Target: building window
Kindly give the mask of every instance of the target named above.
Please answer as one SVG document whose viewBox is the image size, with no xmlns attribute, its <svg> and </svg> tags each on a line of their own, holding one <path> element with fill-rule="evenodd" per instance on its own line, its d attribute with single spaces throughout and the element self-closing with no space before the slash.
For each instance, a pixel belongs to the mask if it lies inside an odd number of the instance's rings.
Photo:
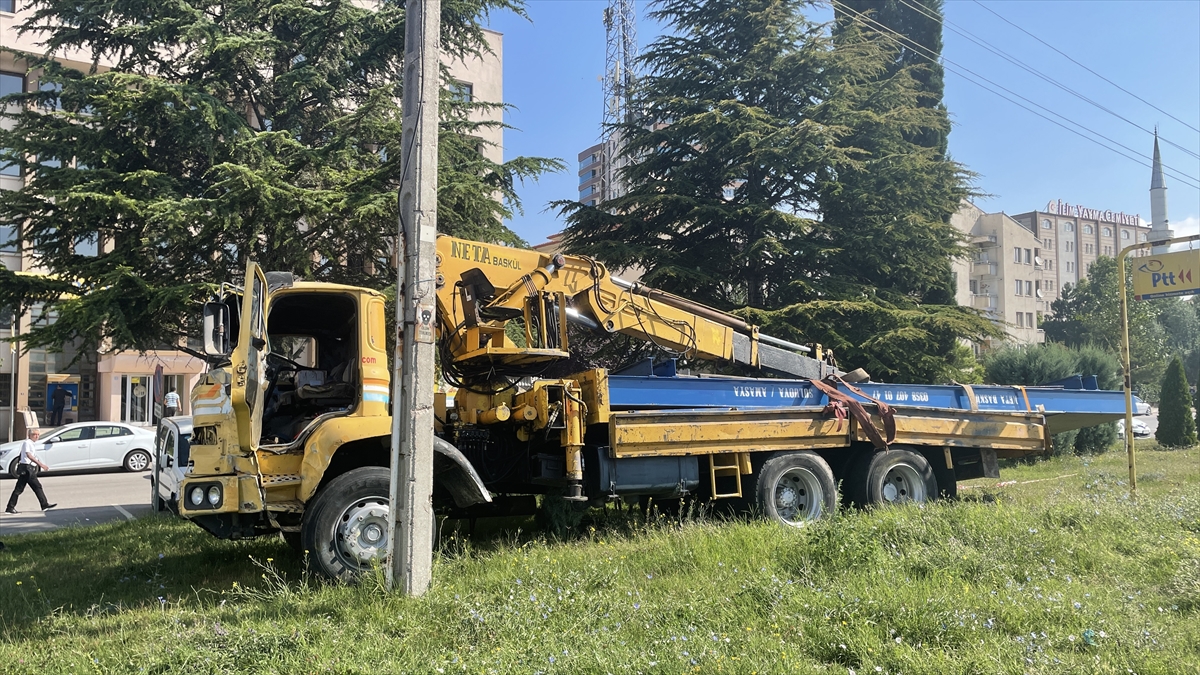
<svg viewBox="0 0 1200 675">
<path fill-rule="evenodd" d="M 1130 233 L 1128 230 L 1125 230 L 1121 231 L 1121 239 L 1124 240 L 1129 240 L 1130 238 Z"/>
<path fill-rule="evenodd" d="M 1032 329 L 1036 327 L 1035 325 L 1033 313 L 1026 313 L 1026 326 Z"/>
<path fill-rule="evenodd" d="M 11 13 L 16 13 L 16 0 L 0 0 L 0 12 Z"/>
<path fill-rule="evenodd" d="M 969 280 L 969 290 L 971 294 L 978 294 L 978 282 L 975 280 Z"/>
<path fill-rule="evenodd" d="M 1139 237 L 1140 242 L 1145 242 L 1149 239 L 1147 233 L 1141 233 Z"/>
<path fill-rule="evenodd" d="M 1063 223 L 1063 230 L 1067 232 L 1074 232 L 1075 228 L 1074 223 L 1070 222 Z"/>
<path fill-rule="evenodd" d="M 1022 260 L 1021 248 L 1017 247 L 1014 250 L 1014 262 L 1019 264 Z"/>
<path fill-rule="evenodd" d="M 24 76 L 14 73 L 0 72 L 0 97 L 23 92 L 24 90 Z M 0 162 L 0 176 L 17 177 L 21 177 L 21 169 L 19 165 L 15 163 L 6 163 Z M 0 0 L 0 11 L 4 11 L 4 4 L 5 0 Z M 15 0 L 11 1 L 15 4 Z"/>
<path fill-rule="evenodd" d="M 18 252 L 17 232 L 17 227 L 10 225 L 0 225 L 0 253 L 14 253 Z"/>
<path fill-rule="evenodd" d="M 1108 227 L 1104 227 L 1102 231 L 1103 236 L 1107 237 L 1111 237 L 1112 235 L 1112 229 Z"/>
<path fill-rule="evenodd" d="M 1093 234 L 1093 227 L 1089 224 L 1085 224 L 1082 229 L 1084 234 Z"/>
<path fill-rule="evenodd" d="M 1044 282 L 1044 286 L 1047 293 L 1053 292 L 1053 287 L 1054 283 L 1051 279 Z"/>
<path fill-rule="evenodd" d="M 597 161 L 597 153 L 593 153 L 579 161 L 579 168 L 582 169 L 588 166 Z"/>
<path fill-rule="evenodd" d="M 584 197 L 592 194 L 596 191 L 596 187 L 594 184 L 580 190 L 580 197 Z"/>
<path fill-rule="evenodd" d="M 74 250 L 77 255 L 91 257 L 97 256 L 99 252 L 98 239 L 98 234 L 91 234 L 76 241 Z M 363 269 L 365 264 L 359 263 L 357 269 Z"/>
<path fill-rule="evenodd" d="M 449 86 L 449 90 L 451 98 L 459 101 L 470 102 L 474 100 L 473 93 L 473 84 L 457 81 L 453 81 Z"/>
<path fill-rule="evenodd" d="M 1052 223 L 1049 219 L 1045 219 L 1042 221 L 1042 225 L 1043 229 L 1052 229 Z"/>
<path fill-rule="evenodd" d="M 1043 241 L 1044 248 L 1050 249 L 1053 248 L 1054 243 L 1052 238 L 1045 238 Z"/>
<path fill-rule="evenodd" d="M 595 169 L 587 171 L 580 175 L 579 184 L 582 184 L 596 177 L 597 173 Z"/>
<path fill-rule="evenodd" d="M 1016 313 L 1017 325 L 1020 329 L 1024 327 L 1024 315 L 1021 311 Z"/>
<path fill-rule="evenodd" d="M 587 206 L 592 207 L 596 205 L 596 201 L 597 200 L 593 199 L 586 202 L 585 201 L 585 206 Z"/>
<path fill-rule="evenodd" d="M 12 375 L 7 373 L 0 373 L 0 408 L 6 408 L 11 405 L 10 392 L 11 387 Z M 4 11 L 4 0 L 0 0 L 0 11 Z"/>
<path fill-rule="evenodd" d="M 1075 252 L 1074 242 L 1072 241 L 1068 241 L 1064 243 L 1066 252 Z"/>
<path fill-rule="evenodd" d="M 1025 292 L 1025 296 L 1033 296 L 1033 286 L 1031 280 L 1027 280 L 1024 282 Z"/>
<path fill-rule="evenodd" d="M 1024 263 L 1028 265 L 1032 264 L 1032 253 L 1031 249 L 1024 249 Z"/>
<path fill-rule="evenodd" d="M 1015 280 L 1015 296 L 1022 296 L 1023 286 L 1023 282 L 1020 280 Z"/>
<path fill-rule="evenodd" d="M 1070 261 L 1069 260 L 1066 264 L 1066 270 L 1069 274 L 1074 272 L 1074 263 Z"/>
<path fill-rule="evenodd" d="M 1053 270 L 1054 268 L 1054 260 L 1050 259 L 1048 259 L 1045 266 L 1046 270 Z"/>
</svg>

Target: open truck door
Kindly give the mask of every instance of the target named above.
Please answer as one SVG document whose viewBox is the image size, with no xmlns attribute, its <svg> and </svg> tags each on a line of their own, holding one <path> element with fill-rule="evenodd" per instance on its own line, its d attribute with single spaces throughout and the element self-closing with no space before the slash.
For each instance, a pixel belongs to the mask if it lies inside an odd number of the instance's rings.
<svg viewBox="0 0 1200 675">
<path fill-rule="evenodd" d="M 232 376 L 230 389 L 232 406 L 236 417 L 239 444 L 244 454 L 251 455 L 257 450 L 261 434 L 265 391 L 268 384 L 266 374 L 266 360 L 269 350 L 266 328 L 267 295 L 268 288 L 265 276 L 260 267 L 254 262 L 248 262 L 241 306 L 238 339 L 231 355 Z"/>
</svg>

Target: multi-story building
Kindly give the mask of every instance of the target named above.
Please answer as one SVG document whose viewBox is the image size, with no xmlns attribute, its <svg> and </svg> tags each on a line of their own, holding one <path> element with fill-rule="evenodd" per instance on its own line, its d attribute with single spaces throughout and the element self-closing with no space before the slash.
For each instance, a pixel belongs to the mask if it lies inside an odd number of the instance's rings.
<svg viewBox="0 0 1200 675">
<path fill-rule="evenodd" d="M 0 439 L 8 439 L 17 411 L 27 408 L 35 413 L 42 424 L 47 422 L 51 394 L 55 387 L 63 387 L 72 393 L 71 408 L 64 413 L 64 421 L 109 420 L 148 425 L 154 422 L 154 402 L 172 387 L 184 395 L 206 368 L 203 362 L 171 347 L 139 353 L 105 350 L 80 352 L 79 345 L 66 345 L 61 353 L 43 349 L 22 349 L 18 342 L 9 347 L 0 342 Z M 447 63 L 457 94 L 473 100 L 502 102 L 502 34 L 485 30 L 488 51 L 466 61 Z M 20 273 L 41 274 L 30 246 L 19 238 L 20 223 L 0 223 L 0 265 Z M 36 35 L 20 35 L 16 27 L 26 20 L 30 13 L 15 0 L 0 0 L 0 45 L 33 53 L 43 52 Z M 38 74 L 10 53 L 0 51 L 0 95 L 38 89 Z M 0 339 L 28 331 L 33 320 L 54 321 L 54 315 L 44 316 L 38 306 L 22 317 L 0 306 Z M 481 152 L 493 161 L 503 162 L 502 128 L 498 124 L 480 129 Z M 0 167 L 0 189 L 16 190 L 25 185 L 17 167 Z M 55 56 L 62 64 L 85 71 L 91 66 L 91 54 L 66 52 Z M 76 252 L 103 256 L 104 242 L 96 242 Z M 480 119 L 500 122 L 502 112 L 498 110 L 476 112 Z M 183 413 L 189 413 L 188 396 L 182 395 Z M 112 64 L 99 63 L 101 70 Z"/>
<path fill-rule="evenodd" d="M 1042 210 L 1011 216 L 1001 213 L 988 214 L 967 202 L 950 221 L 968 237 L 972 253 L 970 259 L 955 262 L 958 303 L 981 310 L 1003 327 L 1011 340 L 1022 343 L 1043 342 L 1044 334 L 1039 326 L 1042 317 L 1051 314 L 1053 301 L 1060 298 L 1064 284 L 1075 285 L 1086 276 L 1092 264 L 1101 256 L 1114 257 L 1126 246 L 1147 240 L 1151 228 L 1136 215 L 1090 209 L 1055 201 Z"/>
<path fill-rule="evenodd" d="M 1049 306 L 1046 300 L 1052 283 L 1042 257 L 1041 242 L 1030 229 L 1003 213 L 985 213 L 972 204 L 964 203 L 963 208 L 952 217 L 952 223 L 968 237 L 973 254 L 969 259 L 956 261 L 954 266 L 957 279 L 959 304 L 976 308 L 1003 327 L 1009 338 L 1022 343 L 1044 342 L 1044 332 L 1038 327 L 1040 318 Z M 991 345 L 983 344 L 980 349 Z"/>
<path fill-rule="evenodd" d="M 611 197 L 605 192 L 605 180 L 608 164 L 608 160 L 605 143 L 598 143 L 578 154 L 579 201 L 587 206 L 593 206 Z"/>
<path fill-rule="evenodd" d="M 1012 216 L 1026 228 L 1035 232 L 1040 241 L 1046 271 L 1053 282 L 1053 293 L 1046 299 L 1050 301 L 1059 298 L 1063 284 L 1076 284 L 1087 275 L 1092 264 L 1101 256 L 1114 257 L 1124 248 L 1133 244 L 1147 241 L 1151 227 L 1144 223 L 1137 214 L 1098 210 L 1054 200 L 1044 209 Z M 1142 250 L 1140 255 L 1148 255 L 1149 251 Z"/>
</svg>

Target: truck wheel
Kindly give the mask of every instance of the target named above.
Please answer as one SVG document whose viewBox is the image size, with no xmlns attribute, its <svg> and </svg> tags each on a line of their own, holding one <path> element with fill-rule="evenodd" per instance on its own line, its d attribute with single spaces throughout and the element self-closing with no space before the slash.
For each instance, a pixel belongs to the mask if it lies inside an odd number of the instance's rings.
<svg viewBox="0 0 1200 675">
<path fill-rule="evenodd" d="M 389 469 L 382 467 L 362 467 L 348 472 L 330 481 L 306 507 L 301 527 L 301 541 L 312 570 L 331 579 L 351 580 L 371 567 L 375 561 L 383 561 L 387 554 L 390 480 Z"/>
<path fill-rule="evenodd" d="M 833 474 L 827 463 L 815 453 L 801 451 L 776 455 L 764 463 L 758 474 L 755 490 L 758 504 L 766 516 L 789 526 L 802 527 L 806 522 L 834 513 L 837 503 L 837 491 Z"/>
<path fill-rule="evenodd" d="M 929 462 L 921 454 L 907 449 L 894 448 L 886 451 L 878 451 L 868 457 L 862 458 L 850 481 L 855 503 L 860 506 L 885 504 L 922 503 L 935 499 L 938 493 L 938 485 Z"/>
</svg>

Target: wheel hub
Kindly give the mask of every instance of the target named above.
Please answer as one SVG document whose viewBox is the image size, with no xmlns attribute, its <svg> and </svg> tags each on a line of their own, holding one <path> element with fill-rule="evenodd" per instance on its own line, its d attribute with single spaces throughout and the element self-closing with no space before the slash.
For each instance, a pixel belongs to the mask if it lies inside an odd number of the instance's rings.
<svg viewBox="0 0 1200 675">
<path fill-rule="evenodd" d="M 881 495 L 884 501 L 891 503 L 922 502 L 926 501 L 924 482 L 922 478 L 915 468 L 906 464 L 900 464 L 887 471 L 881 490 Z"/>
<path fill-rule="evenodd" d="M 360 567 L 386 555 L 387 547 L 387 524 L 389 509 L 385 499 L 373 498 L 356 502 L 347 508 L 339 522 L 337 534 L 340 551 L 347 560 Z"/>
<path fill-rule="evenodd" d="M 786 524 L 799 527 L 809 520 L 819 518 L 822 511 L 821 486 L 816 476 L 806 469 L 797 467 L 784 472 L 777 481 L 774 492 L 774 505 L 779 519 Z"/>
</svg>

